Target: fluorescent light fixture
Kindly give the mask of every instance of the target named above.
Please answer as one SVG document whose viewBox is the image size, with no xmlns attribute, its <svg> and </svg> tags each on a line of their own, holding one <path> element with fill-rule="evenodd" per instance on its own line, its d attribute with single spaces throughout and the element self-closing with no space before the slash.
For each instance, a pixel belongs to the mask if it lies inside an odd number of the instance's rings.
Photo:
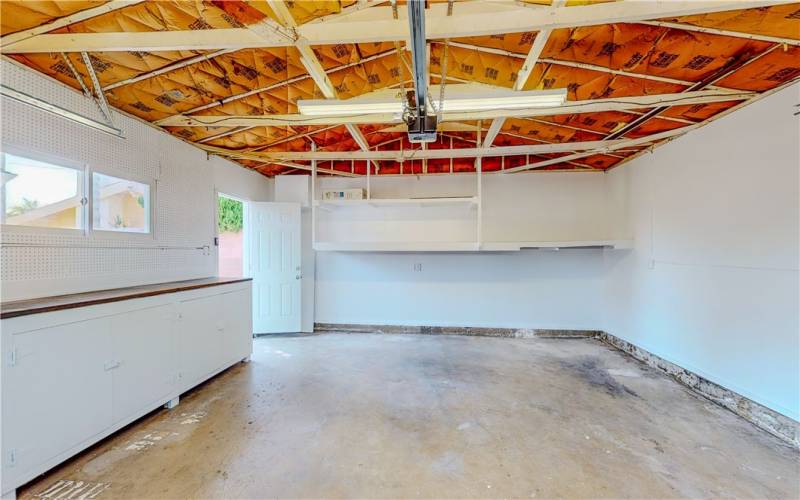
<svg viewBox="0 0 800 500">
<path fill-rule="evenodd" d="M 300 114 L 310 116 L 348 116 L 372 114 L 392 114 L 400 115 L 403 110 L 402 103 L 399 98 L 385 98 L 381 100 L 363 100 L 353 99 L 347 100 L 329 99 L 307 100 L 298 100 L 297 104 Z"/>
<path fill-rule="evenodd" d="M 519 91 L 467 84 L 468 85 L 450 85 L 446 87 L 443 112 L 459 112 L 497 110 L 514 110 L 530 108 L 543 108 L 559 106 L 566 102 L 567 89 Z M 367 96 L 344 100 L 332 99 L 298 100 L 297 104 L 300 114 L 310 116 L 349 116 L 375 114 L 385 114 L 400 115 L 403 110 L 403 104 L 399 95 L 394 91 L 377 93 Z M 429 112 L 433 112 L 434 106 L 438 107 L 438 92 L 430 92 L 437 96 L 428 106 Z"/>
<path fill-rule="evenodd" d="M 561 106 L 566 100 L 566 88 L 557 90 L 533 91 L 512 91 L 514 90 L 492 92 L 491 94 L 456 94 L 451 96 L 445 95 L 443 112 L 457 112 L 514 109 L 543 108 Z M 438 107 L 439 100 L 434 97 L 434 104 Z"/>
</svg>

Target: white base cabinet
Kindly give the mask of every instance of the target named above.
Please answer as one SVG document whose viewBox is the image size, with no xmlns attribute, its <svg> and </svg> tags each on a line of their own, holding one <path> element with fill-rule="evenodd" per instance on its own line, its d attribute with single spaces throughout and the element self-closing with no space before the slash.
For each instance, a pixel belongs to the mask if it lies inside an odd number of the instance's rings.
<svg viewBox="0 0 800 500">
<path fill-rule="evenodd" d="M 251 282 L 247 281 L 110 303 L 18 317 L 2 320 L 2 366 L 0 382 L 0 447 L 2 451 L 2 468 L 0 472 L 0 493 L 13 495 L 14 489 L 226 368 L 249 357 L 252 351 Z"/>
</svg>

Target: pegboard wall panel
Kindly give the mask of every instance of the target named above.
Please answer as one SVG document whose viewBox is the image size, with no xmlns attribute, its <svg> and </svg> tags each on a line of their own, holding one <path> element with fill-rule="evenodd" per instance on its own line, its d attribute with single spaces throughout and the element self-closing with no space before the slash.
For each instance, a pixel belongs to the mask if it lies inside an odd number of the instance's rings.
<svg viewBox="0 0 800 500">
<path fill-rule="evenodd" d="M 153 195 L 152 235 L 89 233 L 85 235 L 46 232 L 16 228 L 1 231 L 0 240 L 0 278 L 3 301 L 23 298 L 211 276 L 216 273 L 215 223 L 214 171 L 205 153 L 166 134 L 125 116 L 114 113 L 114 124 L 123 131 L 124 138 L 118 138 L 2 96 L 0 103 L 3 145 L 86 164 L 89 170 L 150 182 L 155 186 Z M 4 60 L 0 64 L 0 76 L 4 85 L 102 122 L 102 114 L 91 100 L 43 76 Z M 251 175 L 240 167 L 231 164 L 231 175 Z"/>
</svg>

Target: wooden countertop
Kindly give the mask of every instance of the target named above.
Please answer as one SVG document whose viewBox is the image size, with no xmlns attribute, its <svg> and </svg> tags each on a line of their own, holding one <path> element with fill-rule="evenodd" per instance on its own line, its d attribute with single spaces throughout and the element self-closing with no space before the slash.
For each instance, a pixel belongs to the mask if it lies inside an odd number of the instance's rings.
<svg viewBox="0 0 800 500">
<path fill-rule="evenodd" d="M 0 303 L 0 319 L 4 319 L 34 314 L 82 307 L 126 300 L 223 285 L 251 281 L 251 278 L 236 278 L 213 277 L 199 279 L 161 283 L 64 295 L 14 301 Z"/>
</svg>

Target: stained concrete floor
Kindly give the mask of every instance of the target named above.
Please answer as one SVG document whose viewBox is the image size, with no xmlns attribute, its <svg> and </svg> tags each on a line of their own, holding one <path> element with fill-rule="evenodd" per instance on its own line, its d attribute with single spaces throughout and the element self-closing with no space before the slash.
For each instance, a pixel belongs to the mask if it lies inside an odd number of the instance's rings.
<svg viewBox="0 0 800 500">
<path fill-rule="evenodd" d="M 553 497 L 742 497 L 799 498 L 799 453 L 729 412 L 701 398 L 665 376 L 594 340 L 531 339 L 375 334 L 326 334 L 256 338 L 252 363 L 240 364 L 185 395 L 177 409 L 157 411 L 17 492 L 23 498 L 57 498 L 69 489 L 103 498 L 303 498 L 336 497 L 381 498 L 434 497 L 548 498 Z"/>
</svg>

